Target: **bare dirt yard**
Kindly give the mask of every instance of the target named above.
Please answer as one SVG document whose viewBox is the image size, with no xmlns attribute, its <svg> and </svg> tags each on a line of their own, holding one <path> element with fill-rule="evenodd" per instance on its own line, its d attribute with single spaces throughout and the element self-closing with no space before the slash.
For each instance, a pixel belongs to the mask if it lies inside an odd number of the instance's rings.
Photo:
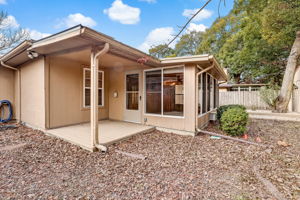
<svg viewBox="0 0 300 200">
<path fill-rule="evenodd" d="M 278 195 L 286 199 L 300 199 L 300 123 L 259 120 L 251 121 L 249 131 L 250 141 L 255 141 L 256 137 L 261 138 L 262 143 L 270 146 L 265 148 L 222 139 L 213 139 L 205 135 L 199 135 L 195 137 L 183 136 L 156 131 L 151 133 L 139 135 L 115 145 L 110 146 L 108 153 L 88 152 L 76 146 L 55 138 L 47 136 L 40 132 L 21 126 L 13 130 L 0 131 L 0 199 L 184 199 L 231 199 L 235 200 L 258 199 L 274 199 Z M 147 159 L 143 160 L 126 156 L 114 151 L 118 150 L 145 155 Z M 290 146 L 278 146 L 278 141 L 282 141 Z M 209 126 L 206 130 L 217 131 L 213 126 Z M 273 194 L 270 190 L 275 189 L 280 194 Z M 263 181 L 267 181 L 267 187 Z"/>
</svg>

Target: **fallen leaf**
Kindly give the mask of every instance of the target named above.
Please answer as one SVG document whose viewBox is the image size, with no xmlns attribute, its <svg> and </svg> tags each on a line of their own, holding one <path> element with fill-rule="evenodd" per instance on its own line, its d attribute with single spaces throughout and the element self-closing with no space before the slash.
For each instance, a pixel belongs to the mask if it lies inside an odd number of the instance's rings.
<svg viewBox="0 0 300 200">
<path fill-rule="evenodd" d="M 280 146 L 282 146 L 287 147 L 291 145 L 284 141 L 279 141 L 276 143 Z"/>
</svg>

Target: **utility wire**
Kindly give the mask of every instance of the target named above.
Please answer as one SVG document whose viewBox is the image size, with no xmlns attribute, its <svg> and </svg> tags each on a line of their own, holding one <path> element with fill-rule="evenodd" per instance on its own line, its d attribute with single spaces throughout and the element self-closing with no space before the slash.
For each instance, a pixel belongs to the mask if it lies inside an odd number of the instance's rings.
<svg viewBox="0 0 300 200">
<path fill-rule="evenodd" d="M 192 20 L 207 6 L 212 0 L 208 0 L 195 14 L 191 17 L 181 29 L 178 33 L 178 34 L 174 36 L 174 37 L 171 41 L 167 43 L 165 47 L 158 50 L 156 53 L 160 53 L 161 52 L 165 49 L 169 47 L 169 45 L 177 39 L 185 29 Z"/>
<path fill-rule="evenodd" d="M 168 43 L 166 47 L 168 47 L 171 43 L 175 41 L 188 25 L 204 8 L 213 0 L 208 0 L 195 14 L 191 17 L 181 29 L 177 35 Z"/>
</svg>

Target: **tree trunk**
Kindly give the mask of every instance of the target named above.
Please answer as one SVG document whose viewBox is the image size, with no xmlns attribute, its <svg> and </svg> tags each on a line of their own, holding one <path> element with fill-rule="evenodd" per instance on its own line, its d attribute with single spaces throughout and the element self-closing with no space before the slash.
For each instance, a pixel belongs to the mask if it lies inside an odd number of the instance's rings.
<svg viewBox="0 0 300 200">
<path fill-rule="evenodd" d="M 277 97 L 276 104 L 276 112 L 282 113 L 286 113 L 288 109 L 288 105 L 291 98 L 292 93 L 293 89 L 293 85 L 294 77 L 298 60 L 300 57 L 300 31 L 298 31 L 296 35 L 296 39 L 292 47 L 288 60 L 281 88 L 279 96 Z"/>
</svg>

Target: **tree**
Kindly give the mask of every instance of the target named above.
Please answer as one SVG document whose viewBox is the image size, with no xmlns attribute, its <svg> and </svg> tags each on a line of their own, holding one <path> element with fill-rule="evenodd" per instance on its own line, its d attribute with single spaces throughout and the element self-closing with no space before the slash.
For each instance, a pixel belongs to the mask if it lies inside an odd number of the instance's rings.
<svg viewBox="0 0 300 200">
<path fill-rule="evenodd" d="M 174 56 L 175 51 L 171 48 L 169 47 L 165 44 L 163 44 L 155 46 L 150 49 L 149 50 L 149 54 L 152 56 L 159 58 L 171 57 L 173 56 L 174 58 L 175 54 Z"/>
<path fill-rule="evenodd" d="M 198 46 L 199 46 L 202 40 L 202 38 L 203 32 L 193 31 L 190 32 L 185 34 L 181 36 L 179 41 L 176 44 L 175 49 L 175 53 L 177 56 L 181 56 L 194 55 L 196 54 Z"/>
<path fill-rule="evenodd" d="M 300 58 L 300 31 L 298 31 L 296 35 L 296 39 L 291 50 L 290 56 L 289 56 L 282 84 L 281 90 L 276 102 L 276 111 L 282 113 L 288 112 L 287 111 L 289 102 L 292 94 L 293 88 L 293 82 L 296 69 L 297 66 Z"/>
<path fill-rule="evenodd" d="M 300 1 L 288 0 L 259 0 L 236 0 L 234 7 L 228 15 L 216 20 L 211 27 L 204 33 L 202 41 L 198 48 L 198 53 L 205 53 L 214 54 L 223 66 L 227 68 L 234 82 L 240 83 L 243 82 L 255 83 L 259 82 L 266 83 L 272 83 L 280 85 L 282 80 L 288 56 L 294 40 L 294 34 L 300 26 Z"/>
<path fill-rule="evenodd" d="M 27 31 L 25 29 L 19 28 L 16 26 L 12 26 L 12 23 L 14 19 L 10 16 L 8 16 L 6 12 L 1 11 L 0 14 L 0 55 L 1 55 L 7 52 L 11 49 L 18 45 L 18 44 L 26 39 L 28 39 L 29 35 Z"/>
</svg>

